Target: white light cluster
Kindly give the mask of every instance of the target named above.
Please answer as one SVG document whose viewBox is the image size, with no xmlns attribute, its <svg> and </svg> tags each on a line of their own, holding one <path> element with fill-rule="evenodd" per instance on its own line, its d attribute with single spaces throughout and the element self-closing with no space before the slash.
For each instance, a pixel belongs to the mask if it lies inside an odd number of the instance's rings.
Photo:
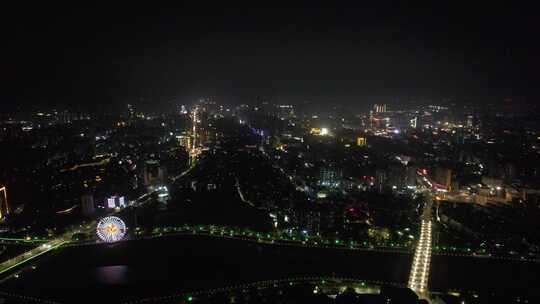
<svg viewBox="0 0 540 304">
<path fill-rule="evenodd" d="M 416 248 L 409 280 L 409 287 L 413 290 L 422 293 L 427 292 L 427 287 L 430 267 L 432 234 L 432 222 L 429 220 L 422 220 L 420 238 Z"/>
<path fill-rule="evenodd" d="M 118 217 L 112 216 L 107 217 L 103 218 L 98 222 L 97 227 L 97 234 L 99 238 L 103 241 L 108 242 L 115 242 L 123 239 L 126 233 L 126 226 L 124 222 Z"/>
</svg>

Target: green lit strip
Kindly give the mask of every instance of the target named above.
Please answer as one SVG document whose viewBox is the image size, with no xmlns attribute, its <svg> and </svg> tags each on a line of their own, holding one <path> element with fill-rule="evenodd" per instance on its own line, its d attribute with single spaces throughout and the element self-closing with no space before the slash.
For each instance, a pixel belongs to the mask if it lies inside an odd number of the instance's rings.
<svg viewBox="0 0 540 304">
<path fill-rule="evenodd" d="M 50 240 L 36 240 L 32 239 L 28 240 L 29 239 L 12 238 L 0 237 L 0 240 L 11 241 L 31 242 L 46 242 Z"/>
</svg>

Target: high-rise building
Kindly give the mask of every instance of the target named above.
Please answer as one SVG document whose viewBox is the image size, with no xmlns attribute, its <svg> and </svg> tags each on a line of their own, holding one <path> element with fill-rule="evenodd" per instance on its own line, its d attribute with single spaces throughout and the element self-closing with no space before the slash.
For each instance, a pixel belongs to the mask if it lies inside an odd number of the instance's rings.
<svg viewBox="0 0 540 304">
<path fill-rule="evenodd" d="M 467 118 L 467 126 L 468 128 L 472 128 L 474 125 L 474 116 L 472 115 L 468 115 Z"/>
<path fill-rule="evenodd" d="M 283 105 L 278 105 L 276 106 L 278 118 L 283 119 L 293 118 L 295 116 L 294 111 L 294 107 L 293 105 L 289 105 L 281 104 Z"/>
<path fill-rule="evenodd" d="M 407 182 L 407 167 L 402 165 L 403 164 L 391 164 L 387 169 L 387 180 L 386 185 L 393 190 L 400 190 L 404 188 L 408 185 Z"/>
<path fill-rule="evenodd" d="M 418 118 L 419 117 L 414 117 L 414 118 L 410 120 L 409 126 L 412 128 L 417 128 Z"/>
<path fill-rule="evenodd" d="M 415 165 L 412 165 L 410 164 L 406 166 L 406 182 L 405 180 L 406 186 L 413 187 L 411 186 L 416 186 L 418 177 L 417 173 L 418 169 L 419 168 Z"/>
<path fill-rule="evenodd" d="M 504 175 L 506 179 L 511 180 L 515 178 L 516 178 L 516 168 L 515 164 L 508 162 L 504 164 L 504 170 L 505 174 Z"/>
<path fill-rule="evenodd" d="M 199 144 L 198 137 L 198 130 L 197 125 L 199 122 L 198 112 L 199 110 L 197 106 L 196 106 L 192 112 L 192 136 L 193 138 L 192 143 L 194 150 L 198 145 Z"/>
<path fill-rule="evenodd" d="M 185 105 L 181 105 L 180 108 L 179 112 L 181 113 L 179 114 L 186 115 L 188 113 Z"/>
<path fill-rule="evenodd" d="M 144 181 L 144 186 L 154 186 L 165 183 L 166 178 L 166 171 L 164 167 L 161 167 L 159 161 L 154 160 L 146 161 L 143 171 Z"/>
<path fill-rule="evenodd" d="M 436 183 L 441 185 L 445 187 L 448 190 L 450 190 L 451 184 L 452 170 L 448 168 L 441 167 L 437 167 L 436 166 L 434 179 Z"/>
<path fill-rule="evenodd" d="M 375 113 L 383 113 L 387 111 L 387 109 L 386 104 L 374 104 L 374 107 L 373 108 Z"/>
<path fill-rule="evenodd" d="M 127 119 L 128 123 L 132 123 L 134 118 L 135 118 L 135 110 L 132 104 L 127 104 Z"/>
<path fill-rule="evenodd" d="M 184 147 L 188 152 L 191 148 L 191 137 L 186 135 L 178 135 L 177 138 L 179 142 L 180 146 Z"/>
<path fill-rule="evenodd" d="M 114 195 L 106 198 L 105 197 L 104 206 L 104 207 L 110 209 L 117 208 L 121 208 L 126 207 L 126 198 L 123 196 Z"/>
<path fill-rule="evenodd" d="M 321 186 L 330 187 L 335 187 L 339 186 L 340 183 L 343 175 L 342 174 L 342 170 L 338 168 L 332 167 L 325 167 L 327 168 L 322 168 L 320 171 L 320 176 L 319 183 Z"/>
<path fill-rule="evenodd" d="M 7 197 L 7 190 L 5 186 L 1 187 L 0 188 L 0 220 L 4 218 L 5 218 L 6 215 L 10 213 L 10 210 Z"/>
<path fill-rule="evenodd" d="M 90 215 L 94 213 L 95 211 L 94 198 L 92 194 L 85 194 L 81 196 L 81 209 L 83 214 L 86 215 Z"/>
<path fill-rule="evenodd" d="M 375 182 L 376 188 L 378 191 L 379 192 L 383 192 L 384 188 L 386 187 L 387 179 L 387 174 L 386 170 L 382 169 L 377 169 L 375 175 Z"/>
</svg>

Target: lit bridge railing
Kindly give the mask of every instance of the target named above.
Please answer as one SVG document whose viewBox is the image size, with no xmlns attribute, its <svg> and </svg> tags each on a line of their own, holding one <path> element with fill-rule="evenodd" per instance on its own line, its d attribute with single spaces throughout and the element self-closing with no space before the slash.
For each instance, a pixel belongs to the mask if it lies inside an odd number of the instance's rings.
<svg viewBox="0 0 540 304">
<path fill-rule="evenodd" d="M 432 221 L 423 219 L 421 225 L 420 238 L 416 247 L 410 274 L 408 285 L 409 288 L 420 294 L 425 294 L 428 290 L 428 283 L 430 268 L 432 245 Z"/>
</svg>

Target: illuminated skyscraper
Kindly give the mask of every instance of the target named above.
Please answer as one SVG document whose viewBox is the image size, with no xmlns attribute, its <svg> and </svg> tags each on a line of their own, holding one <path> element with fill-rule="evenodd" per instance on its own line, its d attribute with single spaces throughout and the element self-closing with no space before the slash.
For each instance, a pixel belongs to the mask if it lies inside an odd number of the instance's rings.
<svg viewBox="0 0 540 304">
<path fill-rule="evenodd" d="M 7 190 L 5 186 L 0 188 L 0 219 L 3 219 L 6 215 L 10 213 L 10 211 L 7 198 Z"/>
<path fill-rule="evenodd" d="M 386 104 L 374 104 L 374 108 L 373 106 L 375 112 L 378 113 L 383 113 L 387 111 Z"/>
<path fill-rule="evenodd" d="M 198 144 L 198 136 L 197 132 L 198 130 L 197 126 L 198 120 L 198 107 L 195 107 L 195 108 L 192 113 L 192 137 L 193 135 L 192 146 L 194 148 L 196 148 Z"/>
<path fill-rule="evenodd" d="M 411 128 L 417 128 L 418 121 L 418 117 L 414 117 L 414 118 L 410 120 L 410 124 L 409 124 Z"/>
<path fill-rule="evenodd" d="M 439 184 L 447 188 L 446 189 L 450 190 L 452 173 L 452 170 L 448 168 L 440 167 L 436 167 L 435 172 L 434 180 Z"/>
<path fill-rule="evenodd" d="M 194 110 L 192 112 L 192 134 L 191 149 L 189 153 L 190 155 L 190 164 L 193 164 L 200 152 L 199 146 L 200 146 L 202 141 L 201 140 L 199 124 L 201 122 L 199 106 L 195 106 Z"/>
<path fill-rule="evenodd" d="M 181 105 L 180 110 L 180 114 L 184 114 L 183 115 L 187 114 L 187 110 L 185 105 Z"/>
<path fill-rule="evenodd" d="M 181 136 L 177 136 L 178 141 L 180 146 L 184 147 L 187 151 L 190 151 L 192 142 L 191 141 L 191 137 L 189 136 L 183 135 L 179 135 Z"/>
<path fill-rule="evenodd" d="M 343 176 L 342 171 L 341 169 L 332 167 L 327 167 L 329 168 L 323 168 L 320 170 L 320 174 L 319 183 L 321 186 L 330 187 L 335 187 L 339 186 Z"/>
</svg>

